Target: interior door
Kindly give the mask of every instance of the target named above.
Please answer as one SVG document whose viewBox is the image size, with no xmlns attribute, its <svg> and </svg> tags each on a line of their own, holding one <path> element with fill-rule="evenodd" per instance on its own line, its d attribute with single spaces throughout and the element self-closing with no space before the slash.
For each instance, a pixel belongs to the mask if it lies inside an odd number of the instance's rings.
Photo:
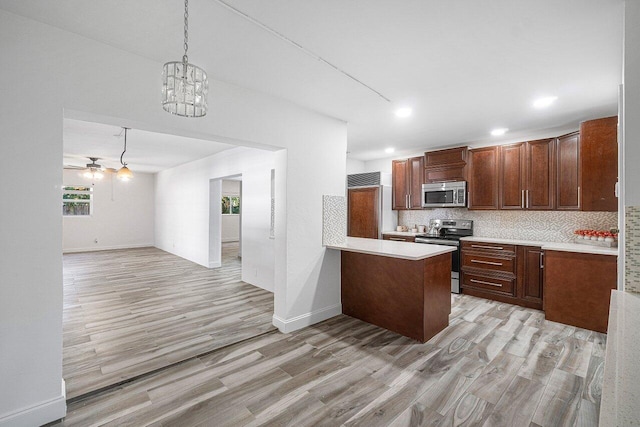
<svg viewBox="0 0 640 427">
<path fill-rule="evenodd" d="M 354 188 L 348 190 L 348 211 L 347 236 L 356 237 L 379 239 L 380 201 L 380 187 L 376 187 Z"/>
</svg>

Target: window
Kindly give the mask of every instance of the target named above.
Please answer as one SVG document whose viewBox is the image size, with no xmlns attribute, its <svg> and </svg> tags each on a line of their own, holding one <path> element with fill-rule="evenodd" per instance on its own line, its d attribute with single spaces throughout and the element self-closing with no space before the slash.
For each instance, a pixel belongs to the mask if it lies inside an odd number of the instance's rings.
<svg viewBox="0 0 640 427">
<path fill-rule="evenodd" d="M 240 196 L 223 196 L 222 199 L 221 206 L 222 210 L 222 214 L 240 214 Z"/>
<path fill-rule="evenodd" d="M 92 214 L 93 206 L 93 188 L 89 187 L 71 186 L 63 186 L 62 202 L 62 210 L 63 216 L 88 216 Z"/>
</svg>

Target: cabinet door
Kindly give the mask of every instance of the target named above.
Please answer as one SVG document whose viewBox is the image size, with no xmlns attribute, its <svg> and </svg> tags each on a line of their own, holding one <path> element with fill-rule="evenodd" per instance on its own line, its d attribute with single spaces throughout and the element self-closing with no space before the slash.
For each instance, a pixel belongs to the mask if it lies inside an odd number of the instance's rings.
<svg viewBox="0 0 640 427">
<path fill-rule="evenodd" d="M 499 182 L 500 204 L 500 209 L 525 209 L 524 193 L 525 175 L 525 143 L 516 143 L 518 144 L 500 146 L 500 177 Z"/>
<path fill-rule="evenodd" d="M 469 161 L 470 165 L 468 186 L 469 190 L 468 209 L 476 209 L 493 210 L 498 209 L 499 205 L 499 147 L 495 146 L 469 150 Z"/>
<path fill-rule="evenodd" d="M 526 155 L 526 182 L 525 206 L 529 209 L 548 210 L 554 209 L 555 205 L 554 200 L 554 181 L 555 139 L 533 141 L 527 142 Z"/>
<path fill-rule="evenodd" d="M 353 237 L 357 237 L 379 239 L 379 216 L 380 210 L 379 187 L 371 187 L 369 188 L 356 188 L 348 190 L 348 212 L 347 235 Z"/>
<path fill-rule="evenodd" d="M 394 160 L 392 163 L 392 209 L 397 210 L 403 210 L 408 208 L 408 203 L 407 166 L 407 160 Z"/>
<path fill-rule="evenodd" d="M 408 183 L 409 181 L 408 204 L 410 209 L 422 209 L 421 201 L 422 195 L 422 187 L 424 175 L 424 156 L 418 157 L 407 159 L 408 165 Z"/>
<path fill-rule="evenodd" d="M 580 210 L 580 169 L 579 165 L 580 161 L 580 141 L 578 133 L 573 133 L 558 138 L 556 144 L 556 174 L 557 178 L 556 183 L 556 209 L 561 210 Z"/>
<path fill-rule="evenodd" d="M 542 309 L 543 289 L 542 258 L 542 251 L 540 247 L 532 247 L 522 246 L 523 268 L 523 275 L 518 275 L 522 280 L 519 297 L 532 303 L 540 304 L 538 308 Z"/>
<path fill-rule="evenodd" d="M 617 211 L 618 205 L 618 200 L 615 196 L 614 190 L 618 177 L 617 116 L 583 122 L 580 127 L 580 134 L 581 191 L 581 207 L 583 211 Z"/>
</svg>

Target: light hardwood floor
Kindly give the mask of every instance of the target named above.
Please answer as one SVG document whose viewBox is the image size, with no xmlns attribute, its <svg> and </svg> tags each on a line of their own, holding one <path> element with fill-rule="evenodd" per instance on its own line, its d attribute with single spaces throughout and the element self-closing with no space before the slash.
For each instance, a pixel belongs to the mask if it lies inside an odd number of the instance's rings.
<svg viewBox="0 0 640 427">
<path fill-rule="evenodd" d="M 69 405 L 67 418 L 59 425 L 70 426 L 108 425 L 201 426 L 287 425 L 296 426 L 326 425 L 397 426 L 597 426 L 606 335 L 544 320 L 543 312 L 466 296 L 454 295 L 449 327 L 424 345 L 377 327 L 343 315 L 291 334 L 271 333 L 215 351 Z"/>
<path fill-rule="evenodd" d="M 67 398 L 71 399 L 225 346 L 272 330 L 273 294 L 240 281 L 241 264 L 238 258 L 238 243 L 223 244 L 222 268 L 209 269 L 155 248 L 147 248 L 64 254 L 63 353 L 63 376 L 66 382 Z"/>
</svg>

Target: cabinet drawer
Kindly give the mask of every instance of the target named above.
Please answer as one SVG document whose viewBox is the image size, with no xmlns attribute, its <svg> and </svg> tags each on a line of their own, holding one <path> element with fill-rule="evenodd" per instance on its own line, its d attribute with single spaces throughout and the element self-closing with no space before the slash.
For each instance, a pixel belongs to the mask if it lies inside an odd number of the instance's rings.
<svg viewBox="0 0 640 427">
<path fill-rule="evenodd" d="M 462 249 L 475 250 L 487 250 L 505 252 L 515 252 L 515 245 L 507 244 L 492 243 L 480 242 L 476 242 L 462 241 Z"/>
<path fill-rule="evenodd" d="M 469 267 L 488 270 L 515 273 L 515 259 L 512 257 L 508 257 L 504 258 L 495 256 L 476 253 L 468 253 L 463 252 L 463 256 L 462 265 L 465 267 Z"/>
<path fill-rule="evenodd" d="M 511 279 L 488 277 L 467 273 L 463 273 L 463 288 L 467 287 L 470 288 L 480 289 L 512 296 L 515 296 L 515 279 Z"/>
<path fill-rule="evenodd" d="M 395 235 L 383 234 L 383 240 L 399 241 L 406 242 L 415 242 L 415 237 L 409 236 L 399 236 Z"/>
</svg>

